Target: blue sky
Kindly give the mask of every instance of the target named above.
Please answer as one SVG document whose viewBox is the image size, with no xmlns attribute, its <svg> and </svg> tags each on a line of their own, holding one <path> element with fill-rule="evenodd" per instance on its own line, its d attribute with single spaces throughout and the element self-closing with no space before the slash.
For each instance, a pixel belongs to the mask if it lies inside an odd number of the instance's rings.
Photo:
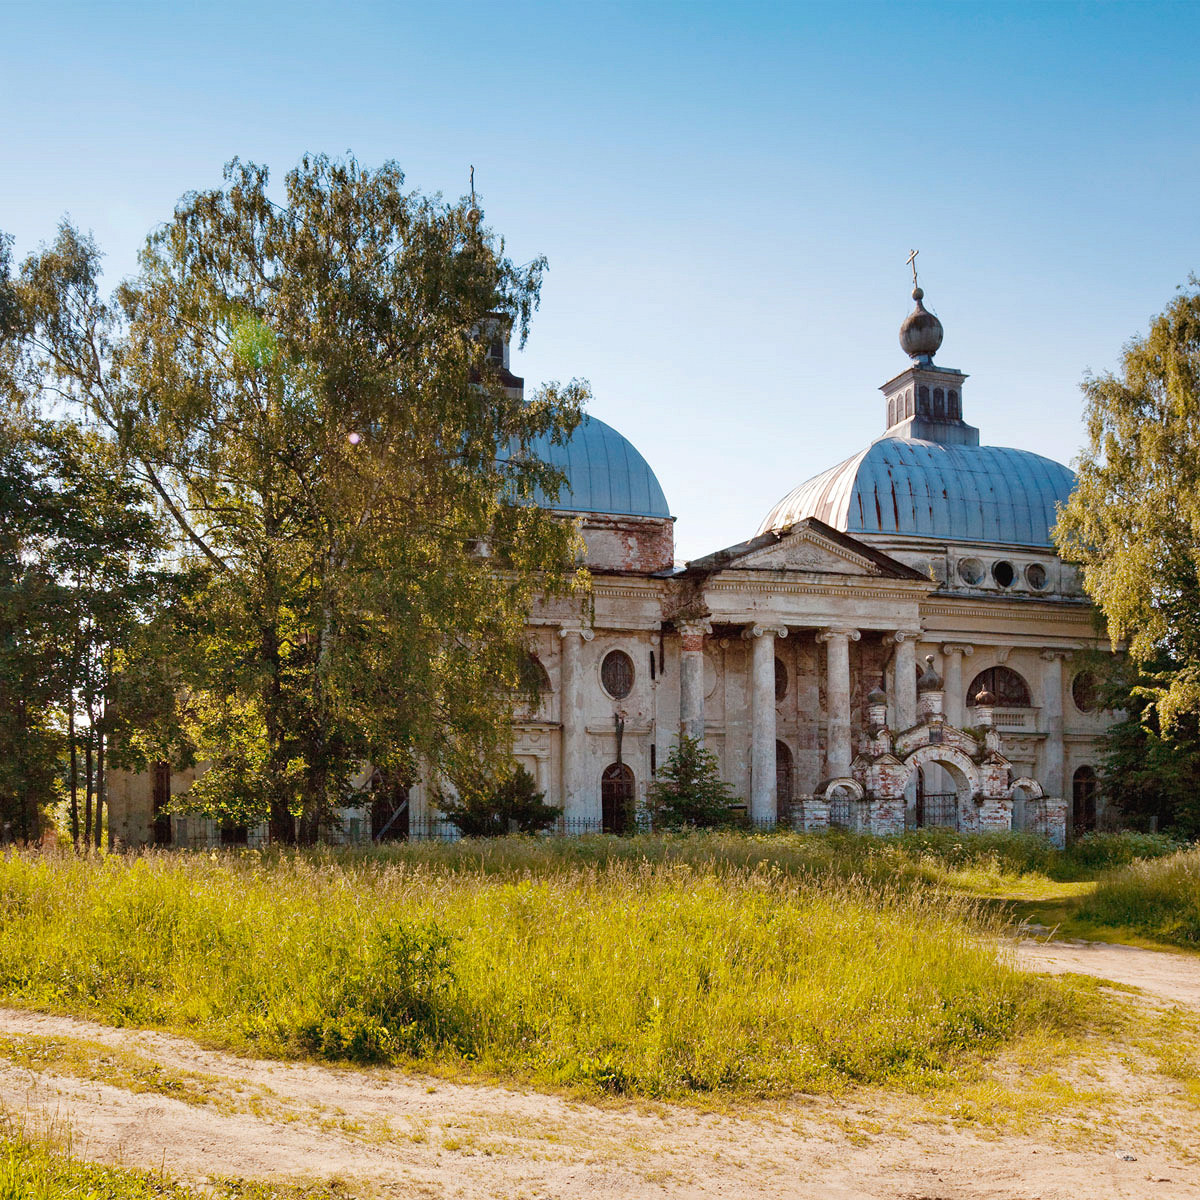
<svg viewBox="0 0 1200 1200">
<path fill-rule="evenodd" d="M 594 388 L 591 411 L 624 432 L 653 464 L 676 516 L 678 554 L 689 558 L 748 537 L 779 496 L 883 432 L 882 383 L 907 365 L 895 335 L 910 306 L 907 253 L 919 247 L 922 286 L 947 330 L 938 363 L 966 370 L 965 414 L 992 444 L 1020 446 L 1069 462 L 1082 444 L 1080 377 L 1116 366 L 1121 348 L 1200 266 L 1200 4 L 727 4 L 693 3 L 423 4 L 18 4 L 0 0 L 5 36 L 0 83 L 0 226 L 27 253 L 68 213 L 103 245 L 112 283 L 133 269 L 139 243 L 185 190 L 218 185 L 223 162 L 236 155 L 268 164 L 279 178 L 304 151 L 352 152 L 367 165 L 395 158 L 418 189 L 461 195 L 473 162 L 487 218 L 519 262 L 544 252 L 551 265 L 528 347 L 513 362 L 529 383 L 583 376 Z"/>
</svg>

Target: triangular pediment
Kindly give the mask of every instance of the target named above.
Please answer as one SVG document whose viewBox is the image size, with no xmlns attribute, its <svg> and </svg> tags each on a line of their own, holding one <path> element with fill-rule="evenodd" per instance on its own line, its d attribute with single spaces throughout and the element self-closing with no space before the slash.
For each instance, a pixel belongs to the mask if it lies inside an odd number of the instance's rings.
<svg viewBox="0 0 1200 1200">
<path fill-rule="evenodd" d="M 879 565 L 868 558 L 845 547 L 831 542 L 806 529 L 799 529 L 786 534 L 772 545 L 753 550 L 729 563 L 730 568 L 802 570 L 812 572 L 861 575 L 882 573 Z"/>
<path fill-rule="evenodd" d="M 918 572 L 857 540 L 813 518 L 808 518 L 780 531 L 772 531 L 689 563 L 688 570 L 692 572 L 710 572 L 714 570 L 778 570 L 830 575 L 873 575 L 901 579 L 925 580 Z"/>
</svg>

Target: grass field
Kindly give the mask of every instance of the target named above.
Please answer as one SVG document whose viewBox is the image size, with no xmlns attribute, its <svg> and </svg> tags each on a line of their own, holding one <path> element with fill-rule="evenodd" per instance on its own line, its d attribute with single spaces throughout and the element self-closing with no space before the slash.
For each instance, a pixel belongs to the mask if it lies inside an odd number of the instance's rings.
<svg viewBox="0 0 1200 1200">
<path fill-rule="evenodd" d="M 126 1023 L 162 1026 L 261 1053 L 369 1061 L 423 1061 L 596 1090 L 664 1097 L 709 1092 L 760 1096 L 864 1082 L 915 1085 L 955 1072 L 963 1063 L 1031 1028 L 1073 1021 L 1055 983 L 1019 973 L 982 937 L 998 922 L 975 901 L 912 882 L 935 872 L 934 858 L 863 840 L 721 837 L 620 841 L 608 838 L 416 847 L 379 855 L 156 854 L 88 860 L 10 855 L 0 862 L 0 994 L 11 1000 Z M 964 850 L 949 850 L 940 870 L 982 870 Z"/>
<path fill-rule="evenodd" d="M 1079 907 L 1078 918 L 1098 926 L 1131 929 L 1156 940 L 1189 948 L 1200 948 L 1200 847 L 1163 857 L 1136 862 L 1105 874 Z"/>
</svg>

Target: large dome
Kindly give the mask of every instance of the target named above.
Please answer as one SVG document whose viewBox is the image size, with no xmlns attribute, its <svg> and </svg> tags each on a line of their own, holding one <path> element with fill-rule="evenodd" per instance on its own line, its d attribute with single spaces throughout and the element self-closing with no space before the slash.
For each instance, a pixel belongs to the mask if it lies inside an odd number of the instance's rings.
<svg viewBox="0 0 1200 1200">
<path fill-rule="evenodd" d="M 662 488 L 647 462 L 632 444 L 613 428 L 597 418 L 585 415 L 566 444 L 554 445 L 548 436 L 534 440 L 530 448 L 536 456 L 564 473 L 567 481 L 557 498 L 548 498 L 539 491 L 533 499 L 542 506 L 563 511 L 669 518 L 670 513 Z"/>
<path fill-rule="evenodd" d="M 947 444 L 901 437 L 882 437 L 865 450 L 797 487 L 773 508 L 760 527 L 759 533 L 782 529 L 810 516 L 851 534 L 885 534 L 962 541 L 1043 547 L 1051 545 L 1050 531 L 1056 521 L 1058 505 L 1065 503 L 1074 485 L 1074 475 L 1067 467 L 1035 453 L 1011 448 Z"/>
</svg>

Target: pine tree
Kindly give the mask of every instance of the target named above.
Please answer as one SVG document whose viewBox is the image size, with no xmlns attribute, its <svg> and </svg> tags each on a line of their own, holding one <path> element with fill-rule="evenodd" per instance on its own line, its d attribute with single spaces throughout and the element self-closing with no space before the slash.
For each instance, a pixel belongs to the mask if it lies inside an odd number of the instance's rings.
<svg viewBox="0 0 1200 1200">
<path fill-rule="evenodd" d="M 739 823 L 739 814 L 731 807 L 735 802 L 730 785 L 720 778 L 718 759 L 697 739 L 681 734 L 679 740 L 649 786 L 647 796 L 652 822 L 656 828 L 671 830 L 690 827 L 705 828 L 728 826 Z"/>
</svg>

